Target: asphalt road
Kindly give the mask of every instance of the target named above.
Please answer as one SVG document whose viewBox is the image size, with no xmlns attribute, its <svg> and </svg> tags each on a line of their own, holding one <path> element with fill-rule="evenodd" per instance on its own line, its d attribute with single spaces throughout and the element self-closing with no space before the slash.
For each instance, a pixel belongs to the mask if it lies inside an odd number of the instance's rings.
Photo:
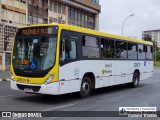
<svg viewBox="0 0 160 120">
<path fill-rule="evenodd" d="M 155 69 L 153 78 L 142 81 L 140 81 L 140 83 L 139 87 L 132 89 L 134 88 L 128 88 L 122 85 L 118 86 L 111 87 L 95 90 L 97 91 L 92 92 L 91 96 L 87 98 L 83 99 L 78 98 L 76 94 L 70 94 L 58 96 L 48 96 L 33 94 L 27 94 L 20 91 L 15 91 L 10 89 L 10 85 L 8 81 L 4 81 L 0 82 L 0 111 L 118 111 L 119 107 L 157 107 L 157 110 L 160 111 L 160 69 Z M 86 117 L 88 118 L 74 117 L 71 118 L 67 117 L 68 118 L 64 117 L 61 118 L 57 117 L 51 118 L 34 118 L 34 120 L 42 120 L 40 119 L 51 120 L 55 119 L 62 120 L 71 120 L 76 119 L 80 120 L 84 119 L 91 120 L 103 119 L 105 120 L 110 119 L 108 120 L 114 119 L 121 120 L 128 119 L 126 118 L 103 118 L 105 117 L 98 118 L 94 118 Z M 142 120 L 151 119 L 156 120 L 159 118 L 132 118 L 133 120 L 136 119 L 144 119 Z M 30 118 L 26 118 L 26 120 L 30 120 Z M 19 118 L 11 118 L 14 119 L 21 119 Z M 8 118 L 2 118 L 5 120 Z M 23 120 L 25 120 L 24 117 Z M 0 120 L 2 119 L 1 117 Z"/>
</svg>

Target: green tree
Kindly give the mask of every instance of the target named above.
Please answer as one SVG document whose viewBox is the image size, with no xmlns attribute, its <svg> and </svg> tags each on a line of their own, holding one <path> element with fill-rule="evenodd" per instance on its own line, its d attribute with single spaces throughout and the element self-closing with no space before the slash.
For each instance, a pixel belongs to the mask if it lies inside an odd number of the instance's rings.
<svg viewBox="0 0 160 120">
<path fill-rule="evenodd" d="M 152 36 L 148 34 L 144 34 L 143 36 L 143 40 L 148 41 L 150 41 L 151 43 L 152 39 Z"/>
<path fill-rule="evenodd" d="M 157 44 L 157 41 L 152 39 L 152 36 L 149 34 L 144 34 L 143 36 L 143 40 L 152 42 L 153 44 L 153 51 L 159 51 L 159 48 Z"/>
<path fill-rule="evenodd" d="M 160 61 L 160 51 L 157 51 L 156 54 L 156 60 L 159 61 Z"/>
<path fill-rule="evenodd" d="M 159 51 L 159 47 L 158 46 L 157 41 L 152 41 L 153 43 L 153 50 L 155 51 Z"/>
</svg>

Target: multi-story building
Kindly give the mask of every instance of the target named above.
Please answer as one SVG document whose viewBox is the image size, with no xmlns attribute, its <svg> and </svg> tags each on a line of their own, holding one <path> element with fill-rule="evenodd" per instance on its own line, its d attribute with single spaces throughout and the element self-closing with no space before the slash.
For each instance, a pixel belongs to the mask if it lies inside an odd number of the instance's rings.
<svg viewBox="0 0 160 120">
<path fill-rule="evenodd" d="M 142 36 L 146 34 L 150 35 L 152 37 L 152 41 L 156 41 L 157 43 L 157 45 L 160 49 L 160 29 L 156 29 L 158 30 L 154 30 L 144 31 L 142 32 Z"/>
<path fill-rule="evenodd" d="M 27 4 L 25 0 L 0 0 L 0 70 L 9 70 L 10 60 L 12 44 L 15 33 L 18 27 L 26 25 L 27 21 L 26 15 L 27 11 L 26 8 Z M 4 51 L 4 39 L 5 37 L 8 42 L 8 43 L 6 51 Z"/>
<path fill-rule="evenodd" d="M 98 30 L 99 28 L 99 14 L 101 10 L 101 6 L 99 4 L 99 0 L 0 0 L 0 70 L 7 70 L 9 69 L 10 61 L 10 56 L 11 52 L 12 44 L 14 37 L 13 37 L 18 27 L 19 27 L 31 24 L 52 23 L 56 23 L 69 24 L 86 28 Z M 6 51 L 4 51 L 4 38 L 8 38 L 7 39 L 9 43 L 7 47 Z"/>
</svg>

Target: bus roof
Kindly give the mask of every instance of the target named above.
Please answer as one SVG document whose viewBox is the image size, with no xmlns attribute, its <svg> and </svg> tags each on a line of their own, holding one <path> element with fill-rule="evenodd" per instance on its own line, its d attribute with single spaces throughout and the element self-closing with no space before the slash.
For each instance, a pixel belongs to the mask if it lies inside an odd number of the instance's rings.
<svg viewBox="0 0 160 120">
<path fill-rule="evenodd" d="M 89 29 L 75 26 L 64 24 L 37 24 L 33 25 L 22 27 L 23 28 L 35 27 L 42 26 L 58 26 L 62 29 L 70 30 L 72 31 L 84 33 L 89 34 L 96 35 L 98 36 L 111 38 L 121 40 L 132 42 L 140 43 L 142 44 L 153 45 L 153 43 L 151 42 L 138 39 L 125 37 L 113 34 L 101 32 L 94 30 Z"/>
</svg>

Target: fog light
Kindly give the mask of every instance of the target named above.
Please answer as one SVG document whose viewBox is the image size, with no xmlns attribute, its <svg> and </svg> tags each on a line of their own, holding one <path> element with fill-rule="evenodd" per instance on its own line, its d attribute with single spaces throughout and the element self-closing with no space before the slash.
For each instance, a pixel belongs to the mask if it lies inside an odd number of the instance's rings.
<svg viewBox="0 0 160 120">
<path fill-rule="evenodd" d="M 54 77 L 54 74 L 53 74 L 49 76 L 45 82 L 45 85 L 50 84 Z"/>
</svg>

